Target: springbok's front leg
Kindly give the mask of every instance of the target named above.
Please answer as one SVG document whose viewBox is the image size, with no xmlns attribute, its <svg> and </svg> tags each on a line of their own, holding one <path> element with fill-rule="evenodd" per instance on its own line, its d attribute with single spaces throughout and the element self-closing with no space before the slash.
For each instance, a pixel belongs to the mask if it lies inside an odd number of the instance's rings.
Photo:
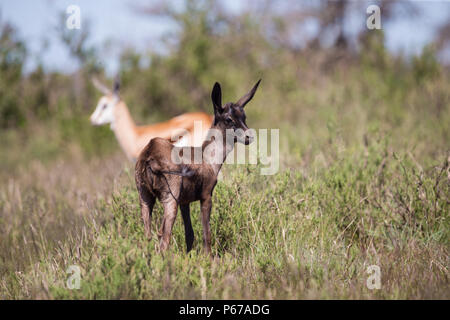
<svg viewBox="0 0 450 320">
<path fill-rule="evenodd" d="M 194 240 L 194 234 L 191 222 L 190 215 L 190 211 L 189 204 L 185 205 L 180 205 L 180 207 L 184 224 L 185 234 L 186 245 L 187 251 L 188 253 L 192 248 L 192 247 Z"/>
<path fill-rule="evenodd" d="M 178 206 L 175 200 L 170 200 L 163 203 L 164 214 L 162 223 L 161 228 L 159 233 L 160 241 L 160 248 L 161 252 L 166 250 L 168 248 L 170 241 L 173 226 L 176 217 Z"/>
<path fill-rule="evenodd" d="M 212 200 L 210 196 L 208 198 L 201 200 L 201 212 L 202 216 L 203 234 L 203 241 L 204 249 L 207 254 L 211 254 L 211 239 L 210 220 L 210 216 L 212 204 Z"/>
<path fill-rule="evenodd" d="M 142 187 L 139 191 L 139 199 L 141 211 L 141 215 L 144 223 L 145 235 L 149 241 L 150 239 L 151 241 L 151 224 L 152 212 L 155 202 L 155 196 L 150 193 L 147 189 L 143 188 Z"/>
</svg>

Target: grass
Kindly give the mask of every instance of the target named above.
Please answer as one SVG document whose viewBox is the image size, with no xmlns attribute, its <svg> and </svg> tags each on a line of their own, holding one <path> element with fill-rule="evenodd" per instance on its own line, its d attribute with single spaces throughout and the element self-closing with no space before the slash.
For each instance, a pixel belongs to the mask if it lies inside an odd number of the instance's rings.
<svg viewBox="0 0 450 320">
<path fill-rule="evenodd" d="M 448 298 L 448 291 L 449 187 L 448 180 L 449 160 L 445 158 L 434 166 L 423 169 L 407 154 L 400 155 L 387 151 L 383 143 L 376 143 L 359 152 L 344 150 L 332 166 L 313 165 L 307 170 L 286 169 L 274 176 L 261 176 L 256 166 L 230 166 L 225 168 L 223 180 L 219 182 L 214 194 L 212 217 L 213 261 L 202 253 L 198 203 L 193 205 L 192 212 L 196 240 L 193 252 L 186 254 L 182 221 L 177 218 L 170 250 L 164 255 L 159 254 L 156 233 L 149 243 L 144 236 L 132 172 L 129 166 L 119 171 L 120 177 L 112 173 L 121 166 L 119 160 L 109 168 L 103 168 L 97 180 L 88 178 L 104 164 L 97 162 L 80 168 L 75 164 L 55 166 L 50 173 L 43 168 L 33 168 L 36 174 L 50 174 L 45 177 L 21 177 L 20 182 L 10 181 L 1 192 L 2 208 L 13 221 L 2 221 L 2 298 L 102 299 L 245 298 L 279 299 L 340 298 L 384 298 L 395 299 L 428 298 Z M 366 287 L 367 267 L 375 264 L 381 267 L 382 286 L 380 290 L 370 290 Z M 81 289 L 69 290 L 66 285 L 68 265 L 79 265 L 82 271 Z M 163 211 L 159 205 L 155 208 L 153 232 L 159 223 Z M 44 189 L 32 184 L 48 179 Z M 20 190 L 20 184 L 30 183 L 29 189 Z M 79 183 L 83 185 L 89 180 L 91 185 L 80 188 Z M 20 238 L 18 230 L 26 230 Z"/>
</svg>

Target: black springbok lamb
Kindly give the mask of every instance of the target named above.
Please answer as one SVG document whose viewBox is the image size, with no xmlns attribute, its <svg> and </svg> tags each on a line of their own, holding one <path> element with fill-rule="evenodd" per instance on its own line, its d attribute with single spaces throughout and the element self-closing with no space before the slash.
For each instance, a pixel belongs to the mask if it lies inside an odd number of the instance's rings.
<svg viewBox="0 0 450 320">
<path fill-rule="evenodd" d="M 141 153 L 135 166 L 135 178 L 140 202 L 142 219 L 143 219 L 146 237 L 151 240 L 151 224 L 152 210 L 157 197 L 164 208 L 164 214 L 161 227 L 158 233 L 161 251 L 166 250 L 169 245 L 172 229 L 178 210 L 179 205 L 184 223 L 187 252 L 192 249 L 194 234 L 190 218 L 190 203 L 199 200 L 201 204 L 201 216 L 203 228 L 203 245 L 207 254 L 211 254 L 211 241 L 210 218 L 212 203 L 212 194 L 217 181 L 218 174 L 227 156 L 232 150 L 236 142 L 250 144 L 253 140 L 252 130 L 247 127 L 244 107 L 253 97 L 261 80 L 259 80 L 251 90 L 235 103 L 228 103 L 222 106 L 220 85 L 216 82 L 213 88 L 211 96 L 214 110 L 214 120 L 206 138 L 201 147 L 176 147 L 167 140 L 160 138 L 155 138 L 151 140 Z"/>
</svg>

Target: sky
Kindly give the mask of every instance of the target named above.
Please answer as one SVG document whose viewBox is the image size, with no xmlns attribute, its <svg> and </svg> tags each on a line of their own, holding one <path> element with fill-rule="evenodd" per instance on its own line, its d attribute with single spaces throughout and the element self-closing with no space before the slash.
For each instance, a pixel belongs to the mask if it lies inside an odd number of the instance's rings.
<svg viewBox="0 0 450 320">
<path fill-rule="evenodd" d="M 150 18 L 139 13 L 138 7 L 149 3 L 151 0 L 42 0 L 0 0 L 0 21 L 10 23 L 18 29 L 20 37 L 25 41 L 31 55 L 26 64 L 25 71 L 31 70 L 37 65 L 39 55 L 43 57 L 42 62 L 46 70 L 57 70 L 67 72 L 74 71 L 77 67 L 76 62 L 70 56 L 67 49 L 58 39 L 57 28 L 62 28 L 59 16 L 70 5 L 74 4 L 80 7 L 82 21 L 90 20 L 91 28 L 90 42 L 97 44 L 111 43 L 107 50 L 101 54 L 109 74 L 114 74 L 118 67 L 118 58 L 121 50 L 125 47 L 131 47 L 140 52 L 144 52 L 149 48 L 163 52 L 161 37 L 167 32 L 176 28 L 171 22 L 165 19 Z M 406 12 L 400 13 L 403 17 L 393 24 L 382 25 L 386 36 L 386 45 L 390 51 L 407 55 L 418 54 L 424 46 L 431 41 L 439 25 L 450 19 L 450 1 L 415 1 L 422 14 L 418 17 L 409 17 Z M 351 33 L 366 20 L 367 16 L 365 10 L 360 15 L 356 14 L 348 18 L 347 32 Z M 225 1 L 225 8 L 232 13 L 239 13 L 242 8 L 242 0 Z M 445 54 L 443 58 L 446 62 L 450 62 L 450 57 Z M 49 44 L 43 52 L 45 42 Z M 176 4 L 182 0 L 174 0 Z"/>
</svg>

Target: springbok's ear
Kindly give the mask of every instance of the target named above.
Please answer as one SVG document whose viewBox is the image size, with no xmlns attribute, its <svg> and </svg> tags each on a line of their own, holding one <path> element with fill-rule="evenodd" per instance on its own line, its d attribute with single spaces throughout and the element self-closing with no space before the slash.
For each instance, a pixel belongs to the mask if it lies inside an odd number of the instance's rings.
<svg viewBox="0 0 450 320">
<path fill-rule="evenodd" d="M 92 77 L 91 79 L 94 86 L 101 92 L 105 95 L 110 94 L 111 92 L 107 87 L 107 86 L 100 82 L 96 77 Z"/>
<path fill-rule="evenodd" d="M 253 97 L 261 81 L 261 79 L 258 80 L 258 81 L 250 91 L 238 100 L 236 104 L 242 107 L 244 107 Z"/>
<path fill-rule="evenodd" d="M 120 80 L 118 76 L 115 79 L 113 89 L 113 93 L 117 96 L 119 95 L 120 87 Z"/>
<path fill-rule="evenodd" d="M 215 115 L 217 113 L 221 113 L 223 110 L 222 105 L 221 88 L 219 83 L 217 81 L 214 85 L 212 92 L 211 97 L 213 103 L 214 111 Z"/>
</svg>

